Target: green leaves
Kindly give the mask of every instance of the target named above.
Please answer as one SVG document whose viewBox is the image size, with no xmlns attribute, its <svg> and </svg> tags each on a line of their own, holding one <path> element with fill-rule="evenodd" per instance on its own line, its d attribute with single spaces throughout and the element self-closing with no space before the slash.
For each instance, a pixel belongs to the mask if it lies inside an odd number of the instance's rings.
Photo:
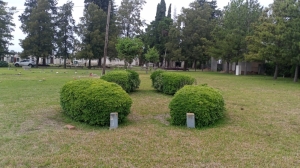
<svg viewBox="0 0 300 168">
<path fill-rule="evenodd" d="M 142 33 L 142 31 L 141 27 L 144 26 L 144 21 L 142 21 L 140 17 L 140 13 L 143 8 L 143 7 L 146 2 L 145 0 L 133 0 L 135 1 L 127 0 L 122 0 L 121 5 L 119 8 L 118 12 L 117 19 L 119 23 L 120 27 L 119 27 L 122 32 L 123 37 L 128 37 L 132 38 Z"/>
<path fill-rule="evenodd" d="M 257 0 L 232 0 L 229 5 L 225 7 L 224 12 L 224 16 L 219 19 L 217 25 L 212 33 L 213 37 L 213 45 L 209 49 L 209 54 L 213 57 L 218 59 L 220 58 L 227 62 L 234 62 L 241 61 L 245 60 L 244 54 L 248 54 L 247 43 L 246 37 L 253 34 L 253 29 L 252 25 L 258 22 L 258 19 L 262 12 L 260 5 Z"/>
<path fill-rule="evenodd" d="M 8 8 L 6 3 L 2 1 L 0 1 L 0 18 L 1 16 L 0 23 L 0 58 L 10 53 L 8 48 L 11 43 L 10 41 L 13 39 L 13 35 L 11 34 L 14 29 L 15 25 L 13 22 L 13 16 L 14 12 L 11 12 L 16 8 Z"/>
<path fill-rule="evenodd" d="M 58 13 L 57 21 L 58 29 L 56 33 L 57 38 L 56 41 L 58 50 L 57 53 L 58 56 L 64 56 L 64 68 L 66 68 L 66 60 L 68 56 L 68 55 L 72 53 L 74 48 L 73 46 L 75 38 L 74 36 L 75 26 L 75 20 L 73 19 L 72 12 L 74 5 L 75 4 L 69 1 L 67 3 L 60 7 L 60 9 Z"/>
<path fill-rule="evenodd" d="M 116 49 L 118 53 L 118 57 L 121 59 L 123 59 L 130 64 L 134 61 L 132 60 L 138 57 L 137 56 L 141 54 L 143 51 L 144 44 L 143 43 L 139 38 L 134 38 L 132 39 L 128 37 L 124 37 L 126 38 L 120 38 L 119 37 L 118 42 L 116 46 Z"/>
<path fill-rule="evenodd" d="M 60 103 L 63 109 L 63 113 L 76 121 L 84 122 L 91 125 L 108 126 L 110 122 L 110 112 L 118 112 L 118 117 L 120 123 L 124 121 L 125 117 L 130 113 L 130 109 L 132 101 L 128 94 L 118 85 L 114 83 L 107 82 L 103 80 L 97 79 L 99 80 L 82 80 L 72 81 L 67 83 L 62 87 L 60 97 Z"/>
<path fill-rule="evenodd" d="M 145 59 L 149 62 L 156 63 L 159 61 L 159 52 L 155 49 L 157 48 L 152 47 L 154 48 L 150 48 L 145 55 Z"/>
<path fill-rule="evenodd" d="M 153 87 L 160 92 L 171 95 L 175 94 L 176 92 L 186 85 L 191 85 L 195 83 L 195 78 L 191 77 L 192 76 L 176 73 L 170 72 L 166 72 L 158 70 L 158 71 L 153 72 L 150 77 L 152 81 L 152 87 Z"/>
<path fill-rule="evenodd" d="M 81 49 L 77 55 L 81 58 L 92 59 L 98 59 L 102 58 L 103 54 L 104 45 L 105 33 L 105 29 L 106 17 L 106 13 L 95 4 L 91 3 L 85 8 L 84 12 L 84 16 L 80 18 L 81 22 L 78 26 L 77 34 L 78 34 L 82 41 L 80 48 Z"/>
<path fill-rule="evenodd" d="M 0 61 L 0 67 L 8 67 L 8 63 L 5 61 Z"/>
<path fill-rule="evenodd" d="M 21 46 L 24 50 L 22 54 L 22 55 L 26 57 L 29 55 L 33 55 L 37 57 L 41 57 L 45 58 L 49 56 L 52 52 L 54 48 L 54 43 L 55 32 L 54 28 L 55 26 L 53 20 L 53 16 L 51 12 L 51 10 L 53 6 L 51 5 L 56 5 L 56 3 L 52 4 L 52 1 L 38 0 L 37 0 L 36 5 L 32 4 L 32 5 L 37 7 L 35 7 L 30 10 L 33 11 L 29 14 L 23 22 L 24 29 L 22 30 L 28 35 L 25 39 L 21 41 Z"/>
<path fill-rule="evenodd" d="M 141 82 L 139 78 L 139 74 L 136 72 L 131 70 L 127 70 L 125 71 L 112 71 L 101 77 L 101 79 L 102 79 L 109 82 L 113 82 L 121 86 L 127 93 L 135 91 L 138 87 L 139 89 L 140 82 Z"/>
<path fill-rule="evenodd" d="M 195 86 L 197 85 L 189 86 L 187 85 L 178 91 L 174 96 L 169 105 L 172 124 L 176 125 L 180 125 L 182 126 L 186 125 L 186 113 L 195 113 L 195 121 L 196 127 L 200 128 L 214 124 L 216 122 L 224 116 L 225 107 L 224 100 L 220 92 L 213 88 L 206 86 Z"/>
</svg>

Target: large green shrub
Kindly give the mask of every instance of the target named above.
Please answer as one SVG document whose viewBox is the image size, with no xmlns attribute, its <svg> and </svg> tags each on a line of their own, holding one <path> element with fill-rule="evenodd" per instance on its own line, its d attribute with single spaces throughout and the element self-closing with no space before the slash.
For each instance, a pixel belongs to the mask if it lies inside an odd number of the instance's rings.
<svg viewBox="0 0 300 168">
<path fill-rule="evenodd" d="M 121 70 L 119 70 L 115 71 L 111 71 L 109 72 L 105 75 L 100 78 L 109 82 L 113 82 L 119 85 L 127 92 L 131 92 L 139 88 L 140 82 L 139 75 L 137 72 L 130 70 L 125 70 L 127 71 Z"/>
<path fill-rule="evenodd" d="M 212 87 L 206 86 L 198 86 L 195 85 L 191 86 L 185 86 L 176 93 L 171 101 L 169 105 L 172 124 L 177 125 L 186 125 L 186 113 L 195 113 L 195 124 L 197 128 L 207 126 L 214 124 L 218 120 L 223 117 L 223 115 L 225 108 L 224 100 L 220 92 Z"/>
<path fill-rule="evenodd" d="M 0 67 L 8 67 L 8 63 L 5 61 L 0 61 Z"/>
<path fill-rule="evenodd" d="M 65 84 L 62 88 L 60 94 L 60 103 L 64 113 L 68 116 L 76 121 L 84 122 L 91 125 L 96 125 L 105 126 L 109 125 L 110 121 L 110 113 L 114 112 L 118 112 L 119 123 L 121 123 L 130 112 L 132 101 L 128 94 L 117 84 L 98 79 L 99 80 L 83 80 L 71 81 Z"/>
<path fill-rule="evenodd" d="M 152 80 L 152 86 L 159 91 L 164 93 L 167 94 L 172 95 L 174 94 L 185 85 L 191 85 L 195 83 L 195 78 L 192 77 L 188 75 L 178 73 L 170 72 L 156 71 L 158 72 L 154 72 L 150 77 Z"/>
<path fill-rule="evenodd" d="M 139 77 L 139 75 L 136 71 L 130 70 L 126 70 L 129 74 L 129 82 L 131 86 L 131 91 L 133 91 L 139 88 L 141 81 Z"/>
<path fill-rule="evenodd" d="M 106 81 L 115 83 L 121 86 L 126 92 L 130 92 L 131 90 L 130 84 L 129 81 L 129 76 L 128 72 L 124 71 L 111 71 L 109 72 L 100 78 Z"/>
<path fill-rule="evenodd" d="M 157 89 L 156 86 L 154 86 L 156 83 L 156 78 L 162 74 L 163 73 L 165 72 L 161 70 L 157 70 L 153 72 L 150 76 L 150 77 L 152 81 L 152 86 L 156 89 Z"/>
</svg>

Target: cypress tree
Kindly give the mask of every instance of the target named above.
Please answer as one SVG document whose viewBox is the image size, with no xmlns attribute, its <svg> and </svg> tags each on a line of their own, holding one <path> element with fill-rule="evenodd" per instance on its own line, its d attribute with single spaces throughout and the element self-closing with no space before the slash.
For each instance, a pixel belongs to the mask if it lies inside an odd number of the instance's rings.
<svg viewBox="0 0 300 168">
<path fill-rule="evenodd" d="M 170 18 L 171 18 L 171 10 L 172 4 L 169 5 L 168 13 L 167 17 Z"/>
</svg>

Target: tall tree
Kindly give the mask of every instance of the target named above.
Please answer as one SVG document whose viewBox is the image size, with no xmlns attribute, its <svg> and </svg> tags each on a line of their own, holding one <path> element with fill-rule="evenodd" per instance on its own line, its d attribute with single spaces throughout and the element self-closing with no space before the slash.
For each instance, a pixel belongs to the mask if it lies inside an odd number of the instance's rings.
<svg viewBox="0 0 300 168">
<path fill-rule="evenodd" d="M 140 19 L 140 13 L 143 8 L 143 7 L 146 2 L 145 0 L 122 0 L 121 5 L 119 8 L 118 12 L 117 19 L 119 23 L 121 32 L 121 35 L 125 37 L 129 37 L 132 38 L 142 33 L 142 26 L 146 25 L 145 24 L 145 21 Z"/>
<path fill-rule="evenodd" d="M 22 39 L 20 44 L 23 49 L 24 49 L 21 55 L 24 56 L 32 55 L 37 57 L 36 63 L 38 66 L 39 57 L 43 58 L 43 64 L 47 64 L 45 59 L 51 54 L 54 49 L 54 43 L 53 45 L 54 37 L 53 20 L 51 12 L 51 3 L 48 1 L 41 0 L 37 0 L 37 5 L 32 10 L 28 18 L 24 23 L 24 27 L 23 31 L 27 33 L 27 37 L 23 40 Z"/>
<path fill-rule="evenodd" d="M 69 1 L 67 3 L 61 6 L 59 12 L 58 10 L 57 24 L 58 28 L 57 35 L 57 46 L 58 48 L 57 55 L 60 56 L 62 55 L 64 58 L 64 68 L 66 68 L 66 60 L 73 51 L 73 47 L 75 36 L 74 38 L 75 25 L 75 21 L 73 18 L 72 13 L 74 5 L 73 2 Z"/>
<path fill-rule="evenodd" d="M 25 0 L 24 7 L 25 5 L 25 9 L 24 11 L 19 17 L 19 19 L 21 22 L 22 23 L 20 28 L 21 28 L 22 31 L 27 34 L 28 33 L 28 29 L 27 26 L 29 21 L 30 23 L 30 16 L 32 13 L 34 8 L 36 8 L 38 3 L 38 0 Z M 52 13 L 53 16 L 56 15 L 57 11 L 57 0 L 48 0 L 48 2 L 50 5 L 50 11 L 46 11 Z"/>
<path fill-rule="evenodd" d="M 155 64 L 156 63 L 159 61 L 159 52 L 153 47 L 154 48 L 149 48 L 146 54 L 145 55 L 145 60 L 147 61 L 146 68 L 146 73 L 148 73 L 149 64 L 147 63 L 151 62 Z"/>
<path fill-rule="evenodd" d="M 126 37 L 122 38 L 119 38 L 116 47 L 117 52 L 118 50 L 118 57 L 123 60 L 124 60 L 131 65 L 134 59 L 138 57 L 143 51 L 144 44 L 143 43 L 139 38 L 133 38 Z"/>
<path fill-rule="evenodd" d="M 181 38 L 182 53 L 185 57 L 185 68 L 187 68 L 188 62 L 193 63 L 195 66 L 199 60 L 203 65 L 207 62 L 209 58 L 206 51 L 208 46 L 206 41 L 211 40 L 211 32 L 215 25 L 215 19 L 212 13 L 217 9 L 212 8 L 208 2 L 200 3 L 196 1 L 190 4 L 190 8 L 182 8 L 182 14 L 178 17 L 178 21 L 182 24 L 182 40 Z"/>
<path fill-rule="evenodd" d="M 8 50 L 9 45 L 12 45 L 10 41 L 13 39 L 12 31 L 14 31 L 15 24 L 13 22 L 13 16 L 14 12 L 12 11 L 16 8 L 9 8 L 7 7 L 7 3 L 0 0 L 0 39 L 0 58 L 7 54 L 10 54 L 9 49 Z"/>
<path fill-rule="evenodd" d="M 169 18 L 173 17 L 171 16 L 172 14 L 171 15 L 172 9 L 172 4 L 170 4 L 168 10 L 168 12 L 167 17 Z"/>
<path fill-rule="evenodd" d="M 240 61 L 244 61 L 245 59 L 244 54 L 248 53 L 246 37 L 253 34 L 253 29 L 251 25 L 257 22 L 262 10 L 257 0 L 232 0 L 225 8 L 223 12 L 223 17 L 220 17 L 219 23 L 216 27 L 213 33 L 214 37 L 212 41 L 214 45 L 209 49 L 212 56 L 216 56 L 216 54 L 221 52 L 220 58 L 226 61 L 228 67 L 230 62 L 234 62 L 238 63 Z M 229 68 L 227 67 L 227 73 Z M 246 68 L 245 73 L 246 75 Z"/>
<path fill-rule="evenodd" d="M 160 62 L 165 62 L 163 61 L 167 55 L 167 51 L 165 45 L 167 42 L 170 27 L 173 23 L 173 21 L 169 15 L 171 15 L 171 3 L 170 5 L 168 13 L 168 17 L 166 17 L 166 4 L 164 0 L 160 0 L 162 1 L 157 5 L 157 9 L 156 13 L 155 20 L 151 22 L 151 24 L 147 26 L 145 36 L 145 42 L 147 46 L 154 47 L 159 51 L 160 58 Z"/>
<path fill-rule="evenodd" d="M 115 5 L 113 4 L 115 4 L 114 0 L 84 0 L 85 6 L 86 8 L 89 4 L 93 3 L 95 4 L 107 14 L 108 11 L 109 1 L 111 1 L 111 16 L 115 15 L 116 11 L 115 9 Z"/>
<path fill-rule="evenodd" d="M 109 59 L 113 59 L 117 58 L 117 52 L 115 48 L 115 46 L 117 42 L 117 40 L 120 34 L 120 27 L 118 27 L 117 14 L 117 9 L 115 5 L 115 0 L 86 0 L 84 1 L 86 9 L 89 4 L 93 3 L 95 4 L 107 14 L 108 11 L 109 1 L 111 1 L 111 7 L 110 18 L 109 27 L 109 31 L 108 52 Z M 99 59 L 98 66 L 101 66 L 101 59 Z M 103 31 L 105 31 L 104 29 Z"/>
<path fill-rule="evenodd" d="M 80 18 L 81 22 L 78 26 L 77 34 L 81 39 L 81 49 L 78 53 L 77 55 L 82 58 L 88 59 L 89 60 L 88 67 L 91 68 L 91 59 L 99 59 L 99 63 L 101 66 L 101 60 L 103 56 L 104 42 L 105 37 L 106 17 L 106 13 L 96 5 L 94 3 L 90 3 L 84 10 L 84 16 Z"/>
<path fill-rule="evenodd" d="M 286 46 L 283 48 L 287 49 L 286 56 L 290 62 L 295 68 L 294 78 L 294 82 L 297 82 L 299 77 L 300 54 L 300 10 L 299 12 L 300 6 L 300 2 L 298 1 L 292 0 L 288 0 L 284 2 L 276 1 L 274 3 L 274 11 L 278 13 L 278 17 L 284 18 L 286 26 L 286 28 L 283 35 L 286 38 L 285 43 Z"/>
<path fill-rule="evenodd" d="M 166 59 L 168 63 L 168 66 L 170 66 L 170 61 L 184 61 L 186 60 L 184 56 L 182 54 L 182 46 L 181 40 L 183 37 L 182 38 L 181 22 L 175 22 L 170 28 L 168 41 L 167 42 L 165 45 L 167 50 L 169 51 L 169 53 Z"/>
<path fill-rule="evenodd" d="M 284 33 L 286 29 L 286 26 L 284 22 L 284 18 L 278 16 L 274 10 L 274 6 L 269 7 L 271 8 L 266 8 L 263 13 L 259 20 L 260 22 L 255 25 L 253 35 L 247 37 L 249 53 L 246 54 L 246 59 L 251 60 L 257 60 L 273 62 L 275 65 L 274 79 L 277 79 L 279 66 L 288 63 L 285 56 L 287 51 L 284 46 L 286 42 L 284 37 Z"/>
<path fill-rule="evenodd" d="M 156 14 L 155 21 L 159 22 L 160 21 L 164 18 L 166 17 L 166 5 L 165 0 L 161 0 L 161 2 L 157 5 L 157 9 Z"/>
</svg>

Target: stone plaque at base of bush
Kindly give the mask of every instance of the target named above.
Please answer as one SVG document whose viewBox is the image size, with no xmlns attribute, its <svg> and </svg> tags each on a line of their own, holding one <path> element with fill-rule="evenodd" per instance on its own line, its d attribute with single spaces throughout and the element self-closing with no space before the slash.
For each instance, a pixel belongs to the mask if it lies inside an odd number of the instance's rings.
<svg viewBox="0 0 300 168">
<path fill-rule="evenodd" d="M 190 85 L 186 85 L 175 94 L 169 105 L 171 118 L 171 123 L 174 125 L 180 125 L 182 126 L 187 125 L 186 112 L 194 113 L 195 117 L 195 126 L 198 128 L 208 126 L 213 124 L 223 117 L 223 114 L 225 110 L 225 106 L 223 97 L 219 91 L 213 88 L 208 86 Z"/>
<path fill-rule="evenodd" d="M 99 79 L 90 79 L 88 80 L 79 80 L 71 81 L 65 84 L 62 88 L 60 94 L 60 103 L 64 113 L 75 121 L 84 122 L 90 125 L 109 126 L 110 124 L 110 112 L 118 112 L 118 120 L 121 124 L 129 113 L 132 104 L 132 100 L 130 97 L 119 85 Z"/>
</svg>

